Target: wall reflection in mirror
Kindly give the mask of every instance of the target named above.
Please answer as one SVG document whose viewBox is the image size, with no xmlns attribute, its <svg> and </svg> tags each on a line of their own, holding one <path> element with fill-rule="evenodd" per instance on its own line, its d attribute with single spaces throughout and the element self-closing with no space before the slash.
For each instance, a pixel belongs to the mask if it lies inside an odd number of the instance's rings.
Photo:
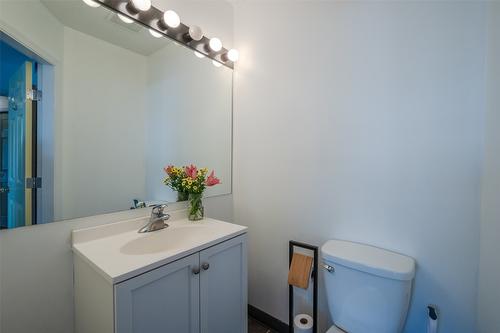
<svg viewBox="0 0 500 333">
<path fill-rule="evenodd" d="M 142 202 L 149 204 L 177 201 L 177 194 L 162 184 L 166 164 L 184 165 L 193 164 L 215 170 L 223 184 L 206 190 L 206 197 L 231 193 L 232 69 L 214 66 L 210 59 L 197 57 L 193 51 L 164 37 L 159 37 L 137 23 L 126 23 L 115 13 L 102 7 L 92 9 L 80 0 L 29 0 L 25 1 L 0 1 L 0 119 L 1 133 L 0 208 L 1 228 L 6 229 L 130 209 Z M 53 38 L 42 45 L 31 45 L 29 36 L 40 30 L 51 31 Z M 33 13 L 38 22 L 26 22 L 22 15 L 28 11 Z"/>
</svg>

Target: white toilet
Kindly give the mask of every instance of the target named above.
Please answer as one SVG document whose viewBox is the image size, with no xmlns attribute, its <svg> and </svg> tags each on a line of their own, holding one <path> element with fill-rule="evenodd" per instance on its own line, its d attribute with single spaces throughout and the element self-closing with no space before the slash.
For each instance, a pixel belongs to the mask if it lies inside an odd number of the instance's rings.
<svg viewBox="0 0 500 333">
<path fill-rule="evenodd" d="M 400 333 L 404 325 L 411 296 L 412 283 L 415 273 L 415 262 L 413 258 L 375 247 L 341 240 L 329 240 L 321 247 L 327 296 L 331 316 L 335 325 L 330 328 L 326 333 L 338 333 L 342 332 L 355 333 Z"/>
</svg>

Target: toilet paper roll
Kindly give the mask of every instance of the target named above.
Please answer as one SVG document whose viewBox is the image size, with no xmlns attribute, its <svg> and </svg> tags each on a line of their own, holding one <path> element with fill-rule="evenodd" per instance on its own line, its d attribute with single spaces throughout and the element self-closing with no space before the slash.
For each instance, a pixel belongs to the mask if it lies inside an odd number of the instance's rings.
<svg viewBox="0 0 500 333">
<path fill-rule="evenodd" d="M 294 324 L 295 332 L 298 333 L 312 333 L 313 325 L 313 318 L 310 316 L 306 314 L 299 314 L 295 316 L 294 320 Z"/>
</svg>

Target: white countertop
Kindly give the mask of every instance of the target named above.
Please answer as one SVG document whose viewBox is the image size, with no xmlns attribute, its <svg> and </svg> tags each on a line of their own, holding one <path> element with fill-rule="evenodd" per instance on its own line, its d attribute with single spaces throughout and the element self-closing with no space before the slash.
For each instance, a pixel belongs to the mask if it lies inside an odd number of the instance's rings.
<svg viewBox="0 0 500 333">
<path fill-rule="evenodd" d="M 72 246 L 74 253 L 88 263 L 113 285 L 196 252 L 247 232 L 247 227 L 208 218 L 196 222 L 188 221 L 185 217 L 185 211 L 181 212 L 169 212 L 172 216 L 168 222 L 169 227 L 165 229 L 148 233 L 139 234 L 138 230 L 147 223 L 148 218 L 141 218 L 90 228 L 76 230 L 72 231 Z"/>
</svg>

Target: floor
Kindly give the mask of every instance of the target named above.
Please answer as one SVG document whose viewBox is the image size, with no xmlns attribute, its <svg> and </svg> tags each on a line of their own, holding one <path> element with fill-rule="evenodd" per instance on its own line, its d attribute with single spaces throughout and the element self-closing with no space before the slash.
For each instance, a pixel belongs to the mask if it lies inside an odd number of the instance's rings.
<svg viewBox="0 0 500 333">
<path fill-rule="evenodd" d="M 248 333 L 277 333 L 277 332 L 269 328 L 260 322 L 255 319 L 251 317 L 249 317 L 248 320 Z"/>
</svg>

